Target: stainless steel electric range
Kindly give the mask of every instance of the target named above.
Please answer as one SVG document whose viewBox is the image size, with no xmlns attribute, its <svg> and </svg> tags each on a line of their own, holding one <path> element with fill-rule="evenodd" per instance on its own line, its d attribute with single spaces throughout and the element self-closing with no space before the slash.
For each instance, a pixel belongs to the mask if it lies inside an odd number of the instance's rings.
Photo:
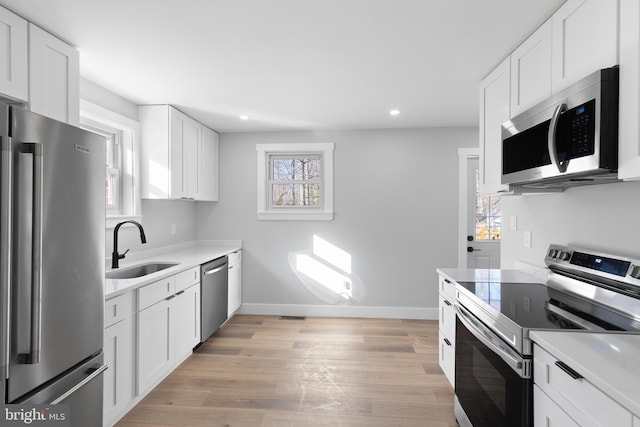
<svg viewBox="0 0 640 427">
<path fill-rule="evenodd" d="M 545 283 L 512 283 L 489 279 L 484 281 L 458 282 L 456 286 L 455 407 L 456 417 L 461 426 L 500 427 L 533 426 L 533 350 L 529 335 L 530 330 L 567 330 L 640 332 L 640 260 L 592 251 L 583 250 L 554 244 L 549 247 L 545 259 L 549 272 Z"/>
</svg>

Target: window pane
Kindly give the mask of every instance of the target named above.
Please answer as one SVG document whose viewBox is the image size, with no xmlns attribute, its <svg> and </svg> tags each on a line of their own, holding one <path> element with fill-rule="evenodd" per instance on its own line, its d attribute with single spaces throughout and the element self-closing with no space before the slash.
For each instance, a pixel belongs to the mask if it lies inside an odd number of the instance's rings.
<svg viewBox="0 0 640 427">
<path fill-rule="evenodd" d="M 106 186 L 105 190 L 106 200 L 105 200 L 107 208 L 116 209 L 118 208 L 119 196 L 119 183 L 118 181 L 120 173 L 118 169 L 108 168 L 106 170 Z"/>
<path fill-rule="evenodd" d="M 320 184 L 272 184 L 272 207 L 284 207 L 301 206 L 320 207 Z"/>
<path fill-rule="evenodd" d="M 272 179 L 280 181 L 306 180 L 320 179 L 320 158 L 272 158 Z"/>
<path fill-rule="evenodd" d="M 500 196 L 484 196 L 479 194 L 479 171 L 476 169 L 476 187 L 475 210 L 475 228 L 476 240 L 501 240 L 501 200 Z"/>
</svg>

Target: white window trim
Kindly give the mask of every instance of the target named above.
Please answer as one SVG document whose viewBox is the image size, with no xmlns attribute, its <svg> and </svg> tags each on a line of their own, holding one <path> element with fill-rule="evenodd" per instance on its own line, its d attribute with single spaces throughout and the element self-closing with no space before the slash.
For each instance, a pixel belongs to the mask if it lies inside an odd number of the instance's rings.
<svg viewBox="0 0 640 427">
<path fill-rule="evenodd" d="M 281 144 L 257 144 L 257 189 L 257 219 L 262 220 L 333 220 L 333 157 L 334 143 L 283 143 Z M 321 209 L 310 209 L 306 207 L 296 208 L 283 208 L 273 209 L 268 206 L 268 179 L 269 155 L 274 154 L 302 154 L 305 153 L 323 153 L 323 182 L 322 186 L 323 196 L 323 201 Z"/>
<path fill-rule="evenodd" d="M 121 198 L 122 204 L 121 209 L 122 213 L 117 215 L 106 215 L 106 229 L 113 229 L 119 222 L 127 220 L 142 220 L 139 175 L 140 171 L 138 154 L 139 150 L 139 123 L 136 121 L 85 100 L 80 99 L 80 111 L 81 119 L 85 118 L 93 122 L 99 123 L 122 131 L 122 166 Z"/>
</svg>

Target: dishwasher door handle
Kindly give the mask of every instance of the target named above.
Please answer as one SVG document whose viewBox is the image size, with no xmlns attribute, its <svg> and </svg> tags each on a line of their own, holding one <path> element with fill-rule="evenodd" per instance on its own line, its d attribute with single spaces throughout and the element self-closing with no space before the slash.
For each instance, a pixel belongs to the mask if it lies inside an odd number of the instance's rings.
<svg viewBox="0 0 640 427">
<path fill-rule="evenodd" d="M 227 268 L 228 264 L 225 264 L 221 266 L 220 267 L 205 271 L 203 274 L 206 276 L 207 275 L 213 274 L 217 272 L 221 271 Z"/>
</svg>

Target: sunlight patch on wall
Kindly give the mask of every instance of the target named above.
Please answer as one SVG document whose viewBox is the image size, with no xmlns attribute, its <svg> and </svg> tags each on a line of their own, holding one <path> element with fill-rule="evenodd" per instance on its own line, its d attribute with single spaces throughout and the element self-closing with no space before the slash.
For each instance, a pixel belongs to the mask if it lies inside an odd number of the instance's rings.
<svg viewBox="0 0 640 427">
<path fill-rule="evenodd" d="M 347 252 L 314 234 L 313 239 L 313 254 L 348 274 L 351 274 L 351 255 Z"/>
<path fill-rule="evenodd" d="M 291 268 L 303 285 L 315 295 L 330 304 L 350 304 L 363 297 L 365 293 L 359 277 L 352 272 L 352 258 L 351 254 L 317 235 L 313 235 L 311 250 L 306 250 L 289 253 L 289 263 Z"/>
</svg>

